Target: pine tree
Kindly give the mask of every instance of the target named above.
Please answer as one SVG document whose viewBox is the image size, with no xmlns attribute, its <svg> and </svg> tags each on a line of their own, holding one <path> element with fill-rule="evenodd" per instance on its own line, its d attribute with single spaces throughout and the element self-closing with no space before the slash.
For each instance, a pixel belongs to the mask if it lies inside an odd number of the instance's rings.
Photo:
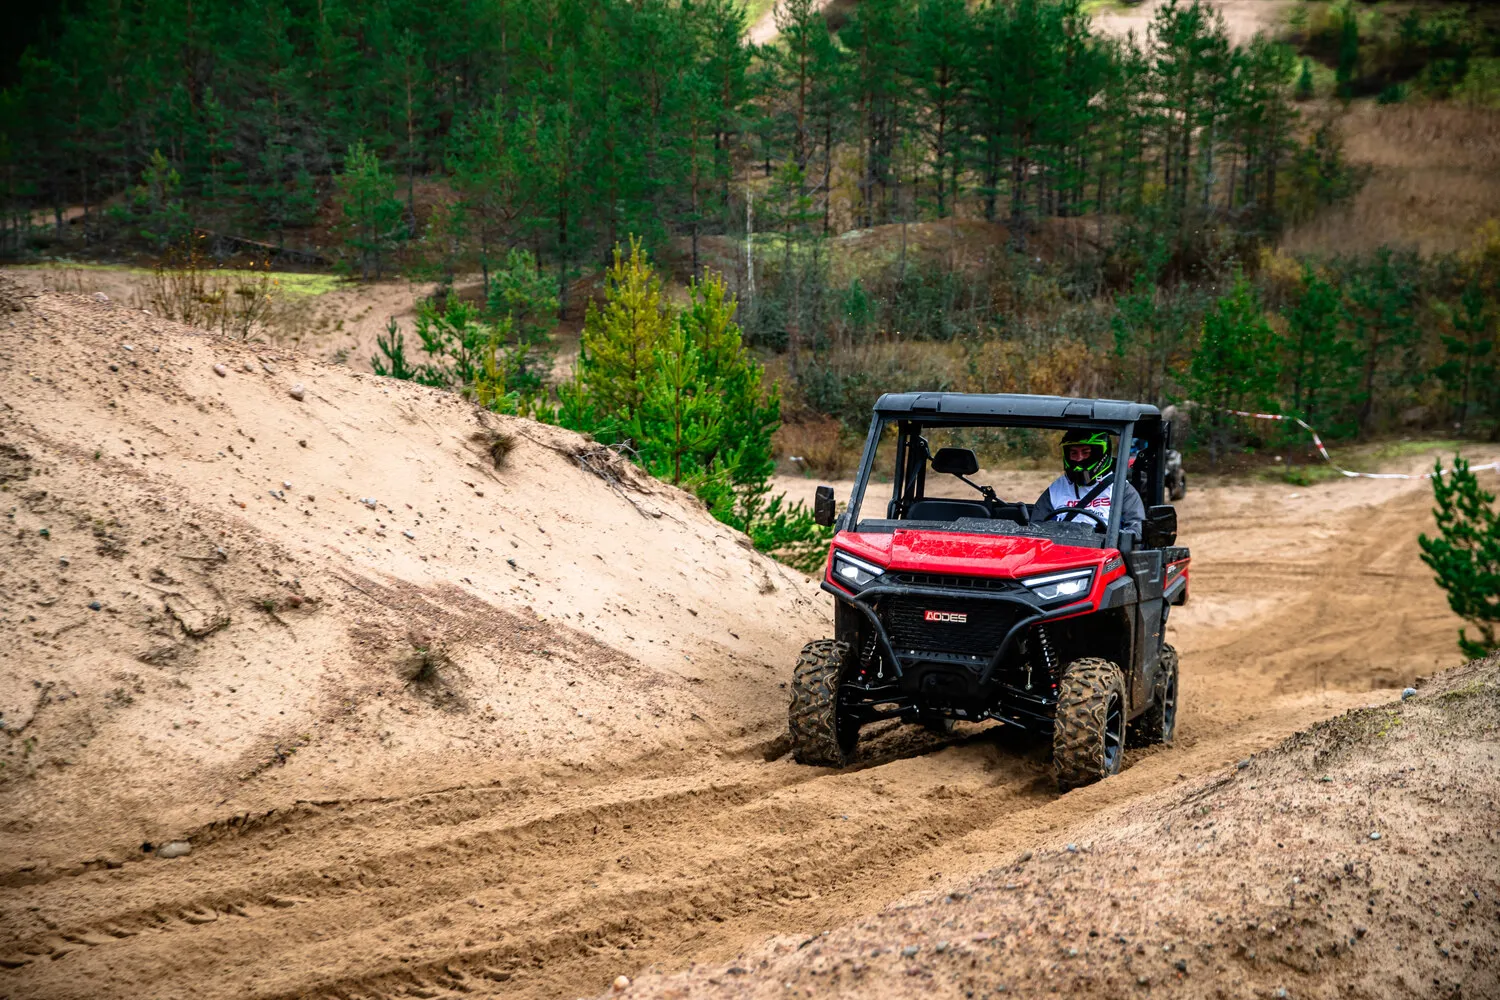
<svg viewBox="0 0 1500 1000">
<path fill-rule="evenodd" d="M 674 484 L 682 485 L 685 470 L 690 475 L 702 469 L 705 457 L 719 449 L 725 404 L 706 377 L 701 353 L 680 323 L 674 324 L 653 354 L 653 364 L 645 380 L 639 404 L 628 425 L 628 432 L 646 468 L 660 475 L 669 476 Z"/>
<path fill-rule="evenodd" d="M 1379 396 L 1393 378 L 1399 380 L 1408 369 L 1408 352 L 1414 345 L 1418 332 L 1415 315 L 1418 291 L 1415 279 L 1420 272 L 1420 263 L 1413 254 L 1397 254 L 1383 246 L 1369 266 L 1350 266 L 1344 274 L 1346 310 L 1354 335 L 1353 340 L 1360 352 L 1362 373 L 1358 393 L 1358 425 L 1361 435 L 1373 432 Z"/>
<path fill-rule="evenodd" d="M 1435 571 L 1437 584 L 1447 591 L 1449 605 L 1453 612 L 1475 626 L 1479 635 L 1470 640 L 1466 629 L 1459 629 L 1459 647 L 1465 656 L 1479 659 L 1500 648 L 1497 625 L 1500 621 L 1500 511 L 1495 508 L 1495 495 L 1483 489 L 1465 459 L 1455 455 L 1454 466 L 1446 476 L 1441 461 L 1436 463 L 1432 483 L 1437 506 L 1434 510 L 1439 535 L 1429 538 L 1425 533 L 1419 537 L 1423 561 Z"/>
<path fill-rule="evenodd" d="M 1218 299 L 1204 318 L 1201 336 L 1191 363 L 1188 381 L 1194 398 L 1206 411 L 1211 462 L 1216 465 L 1229 443 L 1230 431 L 1236 421 L 1228 411 L 1263 405 L 1274 393 L 1277 376 L 1276 336 L 1262 312 L 1251 283 L 1241 271 L 1236 271 L 1230 292 Z"/>
<path fill-rule="evenodd" d="M 1357 12 L 1350 0 L 1343 0 L 1339 10 L 1339 39 L 1338 58 L 1335 75 L 1336 83 L 1335 93 L 1338 97 L 1346 102 L 1354 97 L 1354 83 L 1358 68 L 1360 39 Z"/>
<path fill-rule="evenodd" d="M 1353 346 L 1339 336 L 1342 303 L 1339 292 L 1309 265 L 1304 265 L 1295 299 L 1285 314 L 1289 332 L 1285 344 L 1287 359 L 1283 372 L 1291 381 L 1290 403 L 1292 412 L 1312 424 L 1324 416 L 1326 408 L 1347 391 L 1349 373 L 1354 357 Z"/>
<path fill-rule="evenodd" d="M 775 384 L 768 388 L 763 384 L 764 370 L 743 344 L 743 331 L 735 321 L 737 304 L 722 275 L 710 272 L 702 280 L 691 283 L 688 304 L 679 316 L 677 324 L 700 354 L 704 384 L 712 387 L 723 403 L 718 449 L 708 460 L 713 467 L 723 471 L 731 485 L 742 490 L 764 483 L 774 470 L 771 438 L 780 422 L 780 396 Z"/>
<path fill-rule="evenodd" d="M 1216 10 L 1197 0 L 1184 4 L 1176 0 L 1167 0 L 1157 10 L 1149 32 L 1154 52 L 1153 89 L 1158 96 L 1156 111 L 1163 154 L 1163 177 L 1169 205 L 1179 226 L 1186 228 L 1196 164 L 1198 178 L 1206 199 L 1212 179 L 1215 130 L 1224 111 L 1223 102 L 1230 71 L 1229 46 L 1223 20 Z"/>
<path fill-rule="evenodd" d="M 482 292 L 487 300 L 490 295 L 490 273 L 498 252 L 518 233 L 518 221 L 528 209 L 522 175 L 529 167 L 519 160 L 514 126 L 504 108 L 498 104 L 477 110 L 458 126 L 452 138 L 448 166 L 458 198 L 453 215 L 454 235 L 473 250 L 482 275 Z"/>
<path fill-rule="evenodd" d="M 395 198 L 395 183 L 391 175 L 383 170 L 379 158 L 360 141 L 349 147 L 342 173 L 336 178 L 338 190 L 338 210 L 343 220 L 344 244 L 357 256 L 362 280 L 369 280 L 372 270 L 377 279 L 381 277 L 384 255 L 393 245 L 402 209 L 401 202 Z"/>
<path fill-rule="evenodd" d="M 1494 369 L 1492 358 L 1495 342 L 1491 334 L 1492 320 L 1479 281 L 1472 278 L 1464 283 L 1456 308 L 1449 310 L 1453 334 L 1440 334 L 1446 357 L 1432 372 L 1458 397 L 1454 407 L 1454 426 L 1461 435 L 1467 428 L 1477 375 L 1481 378 L 1493 377 Z"/>
<path fill-rule="evenodd" d="M 851 56 L 851 95 L 858 113 L 862 172 L 858 185 L 860 195 L 859 222 L 866 227 L 890 220 L 896 212 L 892 197 L 899 180 L 895 172 L 897 154 L 906 133 L 910 111 L 908 77 L 912 9 L 906 0 L 868 0 L 858 6 L 840 35 Z"/>
<path fill-rule="evenodd" d="M 639 240 L 631 239 L 628 258 L 618 246 L 606 278 L 604 305 L 598 306 L 590 302 L 583 329 L 573 391 L 580 404 L 584 395 L 602 427 L 609 424 L 627 428 L 636 418 L 645 395 L 647 377 L 668 334 L 671 320 L 661 294 L 661 286 Z"/>
<path fill-rule="evenodd" d="M 1305 56 L 1301 61 L 1301 66 L 1295 88 L 1295 98 L 1299 101 L 1310 101 L 1314 95 L 1314 82 L 1311 67 L 1311 59 Z"/>
<path fill-rule="evenodd" d="M 913 77 L 922 119 L 921 128 L 928 150 L 936 214 L 940 219 L 951 214 L 957 199 L 960 169 L 965 154 L 964 110 L 968 100 L 967 87 L 972 57 L 969 44 L 975 26 L 964 0 L 920 0 L 915 20 L 916 30 L 912 53 Z"/>
</svg>

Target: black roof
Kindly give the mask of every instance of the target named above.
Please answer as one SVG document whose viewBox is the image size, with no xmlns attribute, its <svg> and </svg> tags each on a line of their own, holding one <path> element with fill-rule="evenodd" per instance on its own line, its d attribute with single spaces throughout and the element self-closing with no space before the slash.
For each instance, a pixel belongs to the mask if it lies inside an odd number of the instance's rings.
<svg viewBox="0 0 1500 1000">
<path fill-rule="evenodd" d="M 1057 396 L 1018 394 L 980 394 L 937 392 L 918 393 L 890 393 L 882 395 L 875 405 L 875 412 L 887 416 L 1007 417 L 1034 420 L 1124 423 L 1160 417 L 1160 410 L 1152 405 L 1119 400 L 1074 398 Z"/>
</svg>

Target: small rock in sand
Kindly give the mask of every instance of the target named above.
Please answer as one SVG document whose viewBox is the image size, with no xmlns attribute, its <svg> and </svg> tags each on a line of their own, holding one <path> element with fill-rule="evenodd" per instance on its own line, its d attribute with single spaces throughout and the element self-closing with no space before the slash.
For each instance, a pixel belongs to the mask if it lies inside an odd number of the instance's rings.
<svg viewBox="0 0 1500 1000">
<path fill-rule="evenodd" d="M 618 975 L 613 982 L 613 989 L 618 992 L 627 989 L 630 985 L 630 981 L 628 977 L 624 975 Z"/>
<path fill-rule="evenodd" d="M 305 388 L 300 382 L 292 386 L 289 390 L 289 394 L 294 400 L 303 401 L 305 397 Z"/>
<path fill-rule="evenodd" d="M 242 363 L 243 370 L 248 373 L 255 373 L 255 367 L 248 360 Z"/>
<path fill-rule="evenodd" d="M 88 607 L 94 611 L 98 611 L 102 610 L 102 603 L 96 600 L 89 603 Z"/>
<path fill-rule="evenodd" d="M 104 292 L 96 292 L 93 296 L 94 301 L 103 304 L 109 303 L 110 299 Z"/>
<path fill-rule="evenodd" d="M 159 857 L 169 859 L 184 856 L 192 852 L 190 843 L 183 841 L 174 841 L 162 845 L 156 852 Z"/>
<path fill-rule="evenodd" d="M 919 951 L 919 946 L 915 945 L 909 945 L 902 948 L 901 953 L 902 956 L 908 958 L 915 956 Z"/>
<path fill-rule="evenodd" d="M 1369 835 L 1369 839 L 1372 841 L 1376 841 L 1380 840 L 1382 835 L 1378 832 L 1371 832 Z"/>
<path fill-rule="evenodd" d="M 227 377 L 227 369 L 223 364 L 217 363 L 213 365 L 213 370 L 219 377 Z"/>
<path fill-rule="evenodd" d="M 1401 698 L 1403 701 L 1415 696 L 1417 692 L 1416 688 L 1412 687 L 1407 687 L 1402 690 Z"/>
</svg>

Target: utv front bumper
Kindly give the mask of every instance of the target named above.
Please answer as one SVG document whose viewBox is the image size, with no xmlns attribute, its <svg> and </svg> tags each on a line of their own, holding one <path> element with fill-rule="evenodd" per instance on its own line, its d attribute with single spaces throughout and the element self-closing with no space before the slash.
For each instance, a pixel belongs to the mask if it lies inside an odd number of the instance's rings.
<svg viewBox="0 0 1500 1000">
<path fill-rule="evenodd" d="M 852 595 L 825 581 L 821 586 L 864 621 L 862 648 L 855 650 L 863 668 L 840 687 L 842 704 L 862 721 L 934 714 L 969 720 L 1000 719 L 1025 728 L 1050 728 L 1055 696 L 1053 669 L 1040 625 L 1096 611 L 1099 602 L 1092 596 L 1060 606 L 1046 607 L 1019 581 L 908 574 L 888 574 Z M 1118 588 L 1112 584 L 1104 586 L 1104 600 L 1110 600 Z"/>
</svg>

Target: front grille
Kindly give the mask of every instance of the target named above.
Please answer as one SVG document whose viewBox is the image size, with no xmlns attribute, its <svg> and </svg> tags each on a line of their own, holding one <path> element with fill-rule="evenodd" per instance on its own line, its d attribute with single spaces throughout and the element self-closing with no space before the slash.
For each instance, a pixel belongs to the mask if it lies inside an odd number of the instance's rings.
<svg viewBox="0 0 1500 1000">
<path fill-rule="evenodd" d="M 912 652 L 939 652 L 987 658 L 992 656 L 1014 624 L 1026 613 L 1023 607 L 1003 601 L 950 599 L 935 597 L 891 597 L 882 603 L 880 615 L 893 648 L 898 655 L 908 655 Z M 927 611 L 943 612 L 967 616 L 963 622 L 925 620 Z"/>
<path fill-rule="evenodd" d="M 1009 592 L 1022 588 L 1016 580 L 904 572 L 895 574 L 895 580 L 903 585 L 976 590 L 991 592 Z"/>
</svg>

